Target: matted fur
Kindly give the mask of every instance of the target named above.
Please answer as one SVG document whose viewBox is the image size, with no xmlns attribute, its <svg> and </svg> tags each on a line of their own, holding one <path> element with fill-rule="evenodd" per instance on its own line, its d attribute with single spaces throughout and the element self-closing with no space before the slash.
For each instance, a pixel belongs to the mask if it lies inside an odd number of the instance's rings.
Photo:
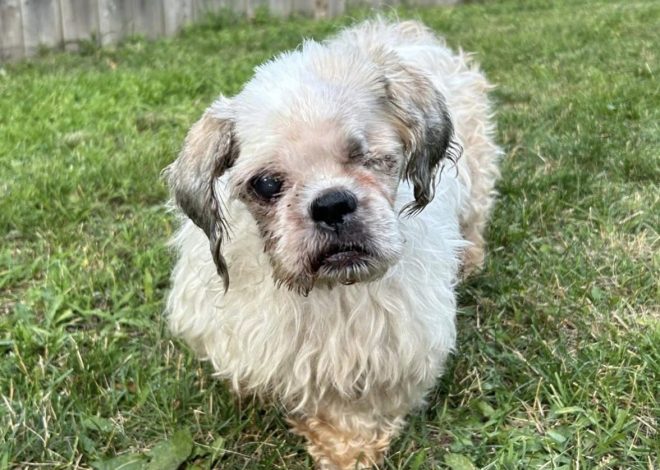
<svg viewBox="0 0 660 470">
<path fill-rule="evenodd" d="M 418 22 L 391 23 L 378 19 L 349 28 L 325 43 L 306 42 L 300 50 L 284 54 L 257 69 L 255 76 L 235 98 L 220 98 L 191 130 L 179 160 L 167 170 L 178 203 L 187 216 L 172 243 L 179 253 L 167 306 L 170 327 L 240 393 L 255 393 L 278 399 L 290 416 L 294 431 L 308 438 L 310 452 L 321 469 L 345 469 L 378 464 L 411 409 L 423 404 L 424 397 L 442 371 L 443 363 L 455 345 L 455 286 L 461 273 L 481 266 L 484 249 L 483 231 L 493 202 L 499 150 L 492 140 L 493 128 L 487 95 L 490 85 L 466 54 L 452 52 L 443 42 Z M 309 203 L 329 188 L 342 188 L 356 195 L 359 205 L 350 222 L 358 234 L 342 235 L 370 249 L 366 263 L 320 275 L 312 259 L 340 233 L 323 233 L 308 214 Z M 256 201 L 247 182 L 261 171 L 283 176 L 282 194 L 273 202 Z M 412 215 L 400 215 L 406 206 Z"/>
</svg>

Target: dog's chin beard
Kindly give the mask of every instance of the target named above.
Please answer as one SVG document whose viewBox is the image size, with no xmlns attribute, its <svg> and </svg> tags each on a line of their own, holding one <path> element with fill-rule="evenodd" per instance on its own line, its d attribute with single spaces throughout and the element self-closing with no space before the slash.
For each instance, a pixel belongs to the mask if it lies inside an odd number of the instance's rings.
<svg viewBox="0 0 660 470">
<path fill-rule="evenodd" d="M 371 273 L 370 264 L 367 260 L 359 260 L 357 261 L 352 261 L 348 264 L 340 266 L 322 266 L 319 270 L 317 276 L 317 284 L 322 284 L 325 286 L 331 287 L 335 284 L 351 285 L 360 282 L 370 280 L 374 277 Z"/>
</svg>

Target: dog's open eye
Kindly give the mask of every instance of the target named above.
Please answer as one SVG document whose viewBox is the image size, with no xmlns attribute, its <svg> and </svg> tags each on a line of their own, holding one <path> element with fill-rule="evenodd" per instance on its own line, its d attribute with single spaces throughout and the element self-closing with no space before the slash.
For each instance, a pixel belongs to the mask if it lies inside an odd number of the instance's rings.
<svg viewBox="0 0 660 470">
<path fill-rule="evenodd" d="M 282 185 L 282 180 L 275 176 L 267 175 L 261 175 L 253 178 L 251 181 L 251 185 L 255 193 L 260 197 L 267 200 L 273 199 L 279 195 Z"/>
</svg>

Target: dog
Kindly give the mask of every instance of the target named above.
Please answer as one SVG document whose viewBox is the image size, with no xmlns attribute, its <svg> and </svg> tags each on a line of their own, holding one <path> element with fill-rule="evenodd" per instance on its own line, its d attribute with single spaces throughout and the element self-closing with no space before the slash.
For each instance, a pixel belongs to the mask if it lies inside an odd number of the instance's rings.
<svg viewBox="0 0 660 470">
<path fill-rule="evenodd" d="M 348 469 L 378 466 L 410 411 L 424 404 L 424 398 L 442 372 L 444 362 L 455 346 L 455 287 L 461 278 L 483 265 L 485 245 L 483 233 L 493 204 L 501 152 L 494 140 L 494 125 L 488 95 L 491 85 L 466 53 L 455 53 L 427 27 L 417 21 L 393 21 L 377 18 L 347 28 L 322 43 L 310 40 L 256 68 L 254 76 L 235 97 L 218 97 L 189 131 L 178 158 L 165 171 L 175 204 L 182 213 L 182 224 L 172 243 L 178 254 L 167 304 L 168 323 L 173 333 L 183 338 L 237 393 L 265 397 L 280 403 L 294 432 L 304 437 L 317 469 Z"/>
</svg>

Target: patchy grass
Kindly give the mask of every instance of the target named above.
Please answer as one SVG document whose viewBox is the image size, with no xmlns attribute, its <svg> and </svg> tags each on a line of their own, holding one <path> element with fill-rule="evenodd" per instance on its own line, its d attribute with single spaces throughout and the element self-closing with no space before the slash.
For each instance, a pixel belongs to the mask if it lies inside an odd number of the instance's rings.
<svg viewBox="0 0 660 470">
<path fill-rule="evenodd" d="M 395 443 L 385 469 L 473 468 L 657 468 L 659 444 L 660 348 L 659 278 L 660 270 L 660 106 L 657 25 L 660 21 L 660 5 L 653 0 L 583 1 L 508 0 L 443 9 L 399 10 L 401 17 L 420 17 L 454 44 L 474 52 L 496 88 L 500 140 L 507 151 L 497 208 L 489 234 L 491 250 L 485 271 L 460 288 L 459 348 L 425 410 L 413 416 L 402 437 Z M 183 345 L 169 337 L 161 315 L 171 261 L 166 245 L 173 223 L 162 207 L 167 195 L 158 173 L 175 156 L 187 128 L 218 93 L 235 94 L 257 64 L 306 37 L 321 38 L 350 22 L 348 18 L 325 22 L 272 20 L 262 15 L 252 25 L 224 16 L 188 30 L 175 39 L 152 42 L 133 39 L 112 50 L 87 46 L 80 55 L 53 54 L 0 68 L 0 400 L 0 468 L 44 465 L 56 467 L 140 468 L 150 461 L 153 468 L 306 468 L 311 464 L 299 439 L 287 433 L 281 414 L 253 403 L 237 403 Z"/>
</svg>

